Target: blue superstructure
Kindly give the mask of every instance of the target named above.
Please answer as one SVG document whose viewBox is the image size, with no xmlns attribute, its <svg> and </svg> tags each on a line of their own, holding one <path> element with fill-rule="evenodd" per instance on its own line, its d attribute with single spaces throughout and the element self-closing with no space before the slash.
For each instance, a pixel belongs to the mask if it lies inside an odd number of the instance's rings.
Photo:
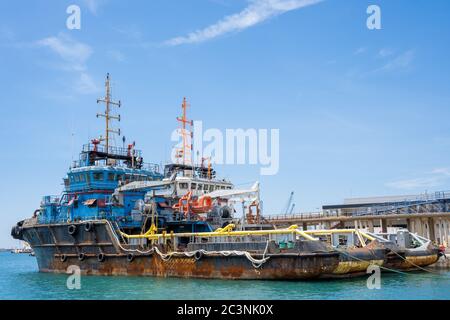
<svg viewBox="0 0 450 320">
<path fill-rule="evenodd" d="M 130 144 L 126 147 L 118 147 L 109 145 L 109 134 L 121 132 L 110 128 L 110 120 L 116 119 L 120 121 L 120 116 L 111 115 L 110 106 L 116 104 L 111 101 L 109 86 L 109 74 L 106 81 L 107 93 L 105 99 L 98 100 L 107 104 L 105 114 L 97 115 L 106 118 L 106 138 L 93 139 L 90 143 L 83 146 L 78 161 L 75 161 L 64 179 L 64 190 L 60 196 L 45 196 L 42 201 L 40 209 L 36 211 L 38 222 L 44 224 L 73 222 L 92 219 L 108 219 L 123 228 L 138 227 L 132 217 L 133 209 L 142 202 L 145 196 L 145 191 L 138 191 L 128 192 L 122 197 L 120 202 L 113 202 L 111 198 L 115 189 L 130 182 L 139 181 L 151 181 L 160 180 L 164 177 L 160 172 L 158 165 L 144 163 L 141 152 L 135 149 L 135 144 Z M 120 106 L 120 102 L 116 105 Z"/>
</svg>

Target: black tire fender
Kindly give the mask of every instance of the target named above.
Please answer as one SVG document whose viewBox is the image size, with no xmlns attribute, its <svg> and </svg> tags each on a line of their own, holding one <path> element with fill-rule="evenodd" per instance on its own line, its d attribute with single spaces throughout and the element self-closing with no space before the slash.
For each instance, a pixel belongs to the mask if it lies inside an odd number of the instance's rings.
<svg viewBox="0 0 450 320">
<path fill-rule="evenodd" d="M 104 262 L 106 257 L 105 258 L 105 254 L 103 253 L 99 253 L 97 256 L 97 260 L 100 262 Z"/>
<path fill-rule="evenodd" d="M 202 259 L 203 257 L 203 252 L 199 251 L 196 251 L 194 255 L 195 260 L 198 261 Z"/>
<path fill-rule="evenodd" d="M 84 225 L 84 229 L 86 232 L 90 232 L 93 231 L 94 227 L 94 223 L 91 221 L 87 222 Z"/>
<path fill-rule="evenodd" d="M 77 226 L 73 224 L 72 224 L 68 226 L 68 233 L 73 236 L 74 235 L 76 234 L 77 230 Z"/>
</svg>

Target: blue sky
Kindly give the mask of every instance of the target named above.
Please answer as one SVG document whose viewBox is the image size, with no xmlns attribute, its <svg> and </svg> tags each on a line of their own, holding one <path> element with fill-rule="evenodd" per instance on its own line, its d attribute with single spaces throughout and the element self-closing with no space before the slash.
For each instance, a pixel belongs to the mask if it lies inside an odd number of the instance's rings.
<svg viewBox="0 0 450 320">
<path fill-rule="evenodd" d="M 30 216 L 44 194 L 60 194 L 62 178 L 83 143 L 102 132 L 103 123 L 94 116 L 102 109 L 95 102 L 101 96 L 105 73 L 111 72 L 115 97 L 123 102 L 121 129 L 129 140 L 135 140 L 144 153 L 146 161 L 160 163 L 169 159 L 172 143 L 170 138 L 183 96 L 187 96 L 192 106 L 190 114 L 193 119 L 202 120 L 206 128 L 280 128 L 280 172 L 274 176 L 259 176 L 259 166 L 220 166 L 219 173 L 238 184 L 261 180 L 265 213 L 280 212 L 283 208 L 291 191 L 295 191 L 296 208 L 302 211 L 314 211 L 322 205 L 340 202 L 347 197 L 403 194 L 450 189 L 450 133 L 448 121 L 450 113 L 450 43 L 450 3 L 445 0 L 426 1 L 328 0 L 309 4 L 302 0 L 268 0 L 124 1 L 110 0 L 32 1 L 18 0 L 0 2 L 0 134 L 3 139 L 1 164 L 3 181 L 0 187 L 1 214 L 0 246 L 15 245 L 9 235 L 10 227 L 18 220 Z M 381 7 L 382 30 L 367 30 L 367 6 L 375 3 Z M 81 7 L 81 30 L 68 30 L 66 9 L 71 3 Z"/>
</svg>

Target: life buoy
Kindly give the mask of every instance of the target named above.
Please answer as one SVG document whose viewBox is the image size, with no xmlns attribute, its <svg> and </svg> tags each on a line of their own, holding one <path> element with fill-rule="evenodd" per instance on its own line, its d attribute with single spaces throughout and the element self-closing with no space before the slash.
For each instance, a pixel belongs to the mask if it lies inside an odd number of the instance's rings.
<svg viewBox="0 0 450 320">
<path fill-rule="evenodd" d="M 68 226 L 68 232 L 70 235 L 74 235 L 77 231 L 77 229 L 76 225 L 72 224 Z"/>
<path fill-rule="evenodd" d="M 134 259 L 134 254 L 130 253 L 127 255 L 127 260 L 128 262 L 132 262 Z"/>
<path fill-rule="evenodd" d="M 85 260 L 86 257 L 84 253 L 80 253 L 78 256 L 78 260 L 81 261 Z"/>
<path fill-rule="evenodd" d="M 65 262 L 67 260 L 67 256 L 64 254 L 63 253 L 60 257 L 60 261 L 63 262 Z"/>
</svg>

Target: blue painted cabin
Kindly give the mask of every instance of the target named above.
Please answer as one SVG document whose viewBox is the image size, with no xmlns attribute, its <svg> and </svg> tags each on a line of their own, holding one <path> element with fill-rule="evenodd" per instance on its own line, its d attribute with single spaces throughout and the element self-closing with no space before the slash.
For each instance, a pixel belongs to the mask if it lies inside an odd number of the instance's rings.
<svg viewBox="0 0 450 320">
<path fill-rule="evenodd" d="M 138 201 L 144 201 L 145 191 L 129 192 L 125 193 L 121 203 L 112 205 L 111 196 L 118 186 L 135 181 L 148 181 L 161 180 L 163 177 L 157 165 L 144 163 L 140 151 L 134 149 L 134 145 L 130 145 L 126 148 L 109 147 L 107 151 L 96 139 L 90 144 L 83 146 L 79 161 L 75 162 L 64 179 L 64 190 L 60 197 L 50 196 L 45 196 L 42 201 L 38 221 L 42 223 L 52 223 L 94 219 L 107 219 L 118 223 L 120 227 L 125 228 L 139 227 L 140 223 L 133 218 L 132 212 Z"/>
</svg>

